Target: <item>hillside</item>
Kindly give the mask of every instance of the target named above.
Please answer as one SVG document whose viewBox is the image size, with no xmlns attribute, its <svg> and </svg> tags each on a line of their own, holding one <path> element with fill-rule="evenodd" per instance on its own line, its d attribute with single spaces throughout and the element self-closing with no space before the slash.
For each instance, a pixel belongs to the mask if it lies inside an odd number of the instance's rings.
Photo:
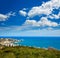
<svg viewBox="0 0 60 58">
<path fill-rule="evenodd" d="M 0 58 L 60 58 L 60 51 L 56 50 L 52 48 L 45 49 L 41 48 L 28 47 L 20 46 L 11 47 L 7 47 L 3 46 L 4 47 L 0 49 Z M 0 47 L 1 47 L 1 46 L 0 45 Z"/>
</svg>

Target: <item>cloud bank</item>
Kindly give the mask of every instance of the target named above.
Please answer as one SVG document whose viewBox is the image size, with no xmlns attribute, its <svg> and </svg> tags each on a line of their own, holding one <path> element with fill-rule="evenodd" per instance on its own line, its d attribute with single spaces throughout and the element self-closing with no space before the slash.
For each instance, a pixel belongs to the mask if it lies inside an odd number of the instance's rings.
<svg viewBox="0 0 60 58">
<path fill-rule="evenodd" d="M 55 22 L 53 22 L 49 20 L 45 17 L 42 17 L 39 21 L 33 20 L 26 20 L 25 25 L 29 26 L 42 27 L 47 27 L 45 26 L 50 27 L 55 27 L 59 26 L 59 24 Z"/>
<path fill-rule="evenodd" d="M 58 12 L 58 14 L 55 14 L 53 13 L 54 9 L 59 9 L 60 8 L 60 0 L 50 0 L 50 1 L 44 2 L 40 6 L 35 6 L 31 8 L 27 13 L 26 11 L 20 10 L 21 13 L 20 14 L 24 16 L 26 16 L 27 15 L 25 23 L 23 25 L 25 25 L 25 26 L 30 26 L 30 28 L 36 27 L 36 28 L 39 27 L 40 29 L 41 27 L 46 27 L 48 28 L 51 27 L 51 28 L 56 27 L 56 28 L 60 26 L 60 23 L 56 22 L 56 21 L 54 21 L 54 19 L 60 19 L 60 12 Z M 30 19 L 36 16 L 46 15 L 39 18 L 39 21 L 37 21 L 37 19 Z M 52 21 L 53 18 L 53 21 Z M 29 27 L 28 28 L 29 28 Z"/>
<path fill-rule="evenodd" d="M 34 17 L 34 16 L 43 14 L 48 15 L 52 14 L 52 11 L 55 9 L 59 9 L 60 7 L 60 0 L 53 0 L 49 1 L 45 3 L 45 2 L 40 6 L 32 7 L 32 8 L 28 13 L 29 18 L 30 17 Z"/>
</svg>

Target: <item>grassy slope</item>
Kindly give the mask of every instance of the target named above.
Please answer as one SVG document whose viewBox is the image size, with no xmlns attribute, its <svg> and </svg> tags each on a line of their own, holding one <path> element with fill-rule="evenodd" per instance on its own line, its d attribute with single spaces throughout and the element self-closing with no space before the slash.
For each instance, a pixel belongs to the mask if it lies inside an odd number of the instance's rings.
<svg viewBox="0 0 60 58">
<path fill-rule="evenodd" d="M 60 58 L 60 51 L 52 49 L 50 50 L 43 49 L 39 48 L 41 49 L 37 48 L 29 47 L 17 46 L 19 47 L 5 47 L 2 49 L 0 49 L 0 58 Z"/>
</svg>

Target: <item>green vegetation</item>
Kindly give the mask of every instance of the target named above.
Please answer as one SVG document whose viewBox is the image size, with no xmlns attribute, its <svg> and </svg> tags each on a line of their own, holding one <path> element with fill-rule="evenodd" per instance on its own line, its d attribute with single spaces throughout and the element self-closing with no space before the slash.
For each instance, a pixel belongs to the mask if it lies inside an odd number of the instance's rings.
<svg viewBox="0 0 60 58">
<path fill-rule="evenodd" d="M 37 48 L 31 47 L 18 46 L 14 46 L 16 47 L 4 47 L 1 49 L 0 50 L 0 58 L 60 58 L 60 51 L 53 49 L 50 48 L 50 49 Z"/>
</svg>

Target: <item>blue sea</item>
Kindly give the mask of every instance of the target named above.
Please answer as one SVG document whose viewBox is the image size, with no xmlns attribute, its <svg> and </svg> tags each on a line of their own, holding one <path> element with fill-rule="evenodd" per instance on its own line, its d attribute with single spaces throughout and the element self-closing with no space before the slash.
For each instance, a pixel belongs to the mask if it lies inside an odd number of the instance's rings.
<svg viewBox="0 0 60 58">
<path fill-rule="evenodd" d="M 9 38 L 21 40 L 22 38 L 23 41 L 18 43 L 21 45 L 24 46 L 30 46 L 35 47 L 46 48 L 53 47 L 51 48 L 59 49 L 60 51 L 60 37 L 7 37 Z M 5 38 L 7 38 L 6 36 Z"/>
</svg>

